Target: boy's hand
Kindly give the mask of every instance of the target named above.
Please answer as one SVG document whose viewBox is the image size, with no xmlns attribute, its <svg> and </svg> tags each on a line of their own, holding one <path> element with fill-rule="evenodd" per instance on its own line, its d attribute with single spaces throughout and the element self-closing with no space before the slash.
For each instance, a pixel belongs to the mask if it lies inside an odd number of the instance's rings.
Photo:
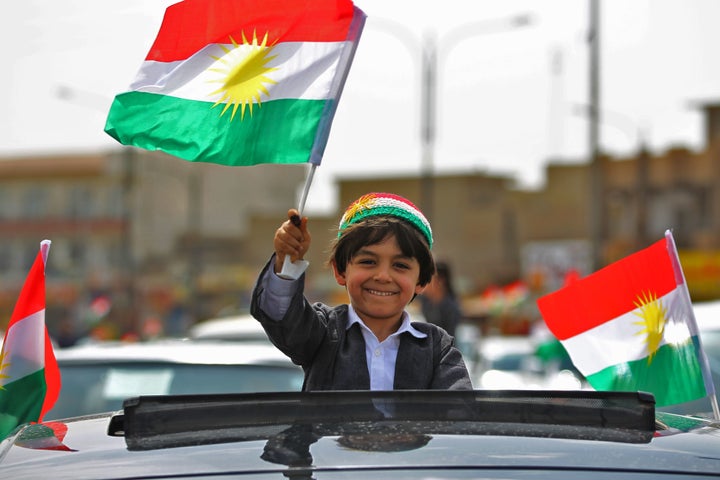
<svg viewBox="0 0 720 480">
<path fill-rule="evenodd" d="M 291 261 L 302 260 L 305 254 L 308 250 L 311 242 L 311 237 L 307 227 L 307 217 L 300 217 L 299 212 L 295 209 L 288 210 L 288 218 L 276 231 L 274 238 L 274 246 L 276 257 L 274 270 L 277 274 L 282 270 L 282 266 L 286 255 L 290 255 Z"/>
</svg>

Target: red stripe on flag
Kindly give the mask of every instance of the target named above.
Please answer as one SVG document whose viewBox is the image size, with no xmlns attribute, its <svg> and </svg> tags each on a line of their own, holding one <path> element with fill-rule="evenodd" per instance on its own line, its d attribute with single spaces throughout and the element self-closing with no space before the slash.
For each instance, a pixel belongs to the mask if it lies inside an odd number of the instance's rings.
<svg viewBox="0 0 720 480">
<path fill-rule="evenodd" d="M 9 322 L 6 332 L 9 331 L 11 326 L 29 316 L 45 309 L 45 266 L 41 250 L 37 255 L 26 278 L 25 283 L 20 293 Z"/>
<path fill-rule="evenodd" d="M 38 423 L 42 421 L 46 413 L 52 409 L 59 395 L 61 388 L 61 377 L 59 367 L 54 353 L 53 346 L 47 328 L 45 328 L 45 363 L 44 368 L 46 387 L 46 393 L 38 420 Z"/>
<path fill-rule="evenodd" d="M 555 292 L 538 299 L 537 304 L 548 327 L 558 339 L 564 340 L 616 318 L 637 308 L 638 295 L 649 293 L 659 298 L 675 289 L 678 285 L 665 238 L 644 249 L 620 260 Z"/>
<path fill-rule="evenodd" d="M 255 31 L 260 41 L 268 32 L 268 45 L 278 42 L 298 41 L 313 42 L 333 42 L 346 40 L 354 12 L 353 2 L 349 0 L 186 0 L 167 7 L 159 33 L 145 60 L 165 62 L 185 60 L 209 44 L 230 43 L 230 35 L 239 44 L 242 40 L 242 32 L 250 42 Z"/>
</svg>

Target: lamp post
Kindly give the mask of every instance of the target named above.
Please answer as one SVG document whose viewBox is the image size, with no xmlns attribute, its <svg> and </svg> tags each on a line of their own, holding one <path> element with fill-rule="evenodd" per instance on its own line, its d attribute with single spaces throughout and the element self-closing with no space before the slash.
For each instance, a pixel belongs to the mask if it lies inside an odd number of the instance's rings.
<svg viewBox="0 0 720 480">
<path fill-rule="evenodd" d="M 438 72 L 442 69 L 440 52 L 447 56 L 449 51 L 463 41 L 483 34 L 500 33 L 532 24 L 532 18 L 528 13 L 514 16 L 495 19 L 474 21 L 459 25 L 439 37 L 432 32 L 426 32 L 419 40 L 412 30 L 402 24 L 386 19 L 376 18 L 372 24 L 389 33 L 402 42 L 413 56 L 419 49 L 421 56 L 420 74 L 421 86 L 421 113 L 420 134 L 422 151 L 421 156 L 421 207 L 425 215 L 432 221 L 434 200 L 434 171 L 437 122 L 437 96 Z"/>
</svg>

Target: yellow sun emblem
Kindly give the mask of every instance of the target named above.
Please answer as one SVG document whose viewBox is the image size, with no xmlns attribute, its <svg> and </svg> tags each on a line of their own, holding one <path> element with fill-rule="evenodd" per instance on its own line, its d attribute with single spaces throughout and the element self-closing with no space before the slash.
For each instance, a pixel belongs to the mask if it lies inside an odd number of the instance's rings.
<svg viewBox="0 0 720 480">
<path fill-rule="evenodd" d="M 267 76 L 268 73 L 278 69 L 266 65 L 277 56 L 269 56 L 274 46 L 267 46 L 268 36 L 267 32 L 259 44 L 256 32 L 253 32 L 252 42 L 248 41 L 243 31 L 242 36 L 242 43 L 238 44 L 231 36 L 230 38 L 233 46 L 231 50 L 224 45 L 220 45 L 225 54 L 221 57 L 211 56 L 221 65 L 215 68 L 210 68 L 209 71 L 219 73 L 222 77 L 211 82 L 222 84 L 211 95 L 221 94 L 220 99 L 214 104 L 213 108 L 221 104 L 225 104 L 220 116 L 224 115 L 227 110 L 232 106 L 231 120 L 234 118 L 239 106 L 241 121 L 244 117 L 246 108 L 252 113 L 254 103 L 261 104 L 261 95 L 269 96 L 267 85 L 278 83 Z"/>
<path fill-rule="evenodd" d="M 6 372 L 10 365 L 9 361 L 5 361 L 6 353 L 4 349 L 0 352 L 0 380 L 1 380 L 5 379 L 10 377 L 6 374 L 3 372 Z M 0 390 L 4 390 L 4 386 L 0 385 Z"/>
<path fill-rule="evenodd" d="M 648 359 L 648 365 L 652 362 L 653 358 L 657 351 L 663 338 L 667 319 L 667 310 L 658 299 L 656 295 L 649 292 L 644 292 L 639 295 L 635 305 L 640 310 L 633 312 L 642 319 L 633 323 L 643 327 L 636 335 L 645 335 L 645 343 L 649 352 Z"/>
<path fill-rule="evenodd" d="M 368 208 L 368 206 L 377 196 L 371 193 L 370 194 L 366 194 L 356 200 L 353 204 L 349 206 L 344 216 L 343 221 L 349 221 L 353 218 L 359 213 Z"/>
</svg>

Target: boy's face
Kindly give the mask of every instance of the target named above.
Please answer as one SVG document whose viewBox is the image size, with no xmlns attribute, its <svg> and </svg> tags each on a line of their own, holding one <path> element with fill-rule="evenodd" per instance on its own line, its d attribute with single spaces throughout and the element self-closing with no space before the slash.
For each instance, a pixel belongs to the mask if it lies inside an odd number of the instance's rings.
<svg viewBox="0 0 720 480">
<path fill-rule="evenodd" d="M 424 289 L 418 283 L 420 268 L 417 259 L 404 256 L 393 235 L 379 243 L 361 248 L 348 263 L 344 273 L 339 273 L 333 264 L 335 277 L 339 285 L 346 287 L 353 308 L 364 321 L 381 320 L 397 321 L 405 308 L 415 295 Z"/>
</svg>

